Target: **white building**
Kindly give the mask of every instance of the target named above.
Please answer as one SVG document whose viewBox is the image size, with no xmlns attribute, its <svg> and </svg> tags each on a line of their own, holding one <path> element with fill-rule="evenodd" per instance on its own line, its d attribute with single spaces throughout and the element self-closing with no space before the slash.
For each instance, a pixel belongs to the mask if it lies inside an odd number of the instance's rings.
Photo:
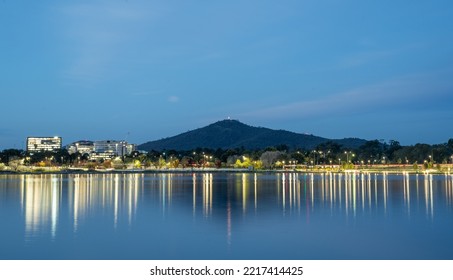
<svg viewBox="0 0 453 280">
<path fill-rule="evenodd" d="M 91 160 L 110 159 L 116 157 L 122 157 L 130 154 L 134 151 L 136 147 L 134 144 L 130 144 L 125 141 L 108 140 L 96 141 L 81 140 L 70 144 L 66 147 L 69 153 L 72 154 L 78 152 L 83 155 L 87 153 Z"/>
<path fill-rule="evenodd" d="M 130 144 L 126 141 L 104 140 L 101 141 L 94 141 L 94 151 L 91 157 L 93 159 L 103 159 L 117 157 L 117 156 L 122 157 L 131 154 L 135 149 L 135 144 Z"/>
<path fill-rule="evenodd" d="M 53 137 L 27 137 L 27 151 L 30 152 L 55 151 L 58 150 L 62 148 L 62 138 L 57 136 Z"/>
<path fill-rule="evenodd" d="M 89 155 L 94 152 L 94 142 L 92 141 L 85 140 L 81 140 L 70 144 L 66 147 L 70 155 L 78 152 L 83 155 L 83 154 L 87 154 Z"/>
</svg>

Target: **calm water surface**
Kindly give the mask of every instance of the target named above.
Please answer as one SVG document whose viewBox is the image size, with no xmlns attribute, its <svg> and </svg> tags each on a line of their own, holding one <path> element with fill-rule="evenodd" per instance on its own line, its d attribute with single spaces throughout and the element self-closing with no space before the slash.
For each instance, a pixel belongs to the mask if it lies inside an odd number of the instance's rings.
<svg viewBox="0 0 453 280">
<path fill-rule="evenodd" d="M 352 173 L 348 174 L 252 173 L 162 173 L 158 174 L 82 174 L 60 175 L 0 175 L 0 259 L 453 259 L 453 175 L 396 175 Z"/>
</svg>

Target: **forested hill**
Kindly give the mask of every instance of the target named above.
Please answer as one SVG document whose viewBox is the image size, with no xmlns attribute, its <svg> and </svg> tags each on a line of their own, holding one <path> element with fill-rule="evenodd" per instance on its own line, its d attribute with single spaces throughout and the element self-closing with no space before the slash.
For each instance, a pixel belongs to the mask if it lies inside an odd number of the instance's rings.
<svg viewBox="0 0 453 280">
<path fill-rule="evenodd" d="M 305 134 L 301 134 L 283 130 L 275 130 L 267 128 L 249 126 L 236 120 L 228 120 L 230 119 L 216 122 L 205 127 L 193 130 L 171 137 L 145 143 L 138 146 L 139 150 L 143 150 L 147 151 L 154 150 L 158 151 L 165 150 L 190 150 L 198 148 L 206 148 L 215 149 L 220 148 L 224 149 L 244 147 L 246 149 L 262 149 L 274 146 L 285 145 L 292 149 L 298 148 L 307 150 L 316 148 L 320 144 L 331 141 L 341 145 L 346 148 L 356 148 L 364 144 L 366 140 L 354 138 L 339 139 L 335 140 Z"/>
</svg>

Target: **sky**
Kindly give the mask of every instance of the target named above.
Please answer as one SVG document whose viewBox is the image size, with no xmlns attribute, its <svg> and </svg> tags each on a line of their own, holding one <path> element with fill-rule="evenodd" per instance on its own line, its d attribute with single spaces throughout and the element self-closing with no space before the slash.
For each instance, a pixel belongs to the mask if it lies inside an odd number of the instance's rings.
<svg viewBox="0 0 453 280">
<path fill-rule="evenodd" d="M 402 145 L 446 143 L 453 135 L 453 0 L 380 0 L 292 0 L 277 1 L 261 0 L 235 1 L 195 0 L 191 1 L 115 0 L 98 1 L 68 0 L 62 1 L 0 0 L 0 150 L 11 148 L 25 149 L 26 136 L 62 136 L 64 145 L 79 140 L 125 140 L 137 144 L 172 136 L 231 117 L 250 125 L 310 134 L 333 139 L 352 137 L 367 139 L 398 140 Z"/>
</svg>

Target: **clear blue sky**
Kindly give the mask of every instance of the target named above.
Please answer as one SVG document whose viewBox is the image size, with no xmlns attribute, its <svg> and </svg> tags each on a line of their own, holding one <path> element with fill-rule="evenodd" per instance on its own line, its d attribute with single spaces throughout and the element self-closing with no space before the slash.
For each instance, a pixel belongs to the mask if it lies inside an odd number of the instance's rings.
<svg viewBox="0 0 453 280">
<path fill-rule="evenodd" d="M 62 136 L 64 145 L 77 140 L 125 139 L 136 144 L 171 136 L 230 117 L 251 125 L 311 134 L 331 138 L 356 137 L 367 139 L 395 139 L 406 145 L 418 143 L 443 143 L 453 136 L 453 0 L 412 1 L 402 0 L 325 0 L 270 1 L 262 0 L 236 1 L 181 1 L 119 0 L 97 1 L 52 1 L 0 0 L 0 150 L 8 148 L 23 148 L 27 136 Z"/>
</svg>

